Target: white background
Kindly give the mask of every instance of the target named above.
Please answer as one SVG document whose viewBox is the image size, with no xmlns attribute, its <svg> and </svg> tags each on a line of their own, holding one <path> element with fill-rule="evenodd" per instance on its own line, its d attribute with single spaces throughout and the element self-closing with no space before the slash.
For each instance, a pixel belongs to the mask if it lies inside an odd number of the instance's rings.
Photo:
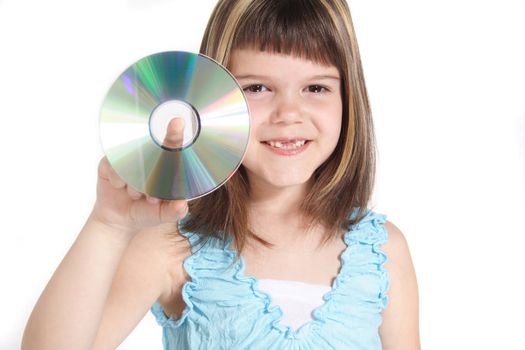
<svg viewBox="0 0 525 350">
<path fill-rule="evenodd" d="M 525 0 L 472 1 L 462 0 L 418 1 L 378 1 L 356 0 L 350 2 L 375 120 L 378 143 L 378 174 L 373 207 L 404 231 L 410 247 L 419 282 L 422 344 L 425 349 L 524 349 L 523 323 L 525 289 L 523 256 L 525 204 Z M 103 98 L 113 80 L 134 61 L 152 53 L 169 50 L 197 51 L 204 28 L 215 1 L 122 0 L 114 1 L 0 0 L 0 80 L 1 152 L 0 321 L 0 349 L 18 349 L 25 323 L 40 293 L 82 227 L 95 199 L 96 168 L 102 153 L 98 133 L 98 114 Z M 149 313 L 119 349 L 161 349 L 161 330 Z M 71 310 L 71 321 L 75 323 L 75 310 Z"/>
</svg>

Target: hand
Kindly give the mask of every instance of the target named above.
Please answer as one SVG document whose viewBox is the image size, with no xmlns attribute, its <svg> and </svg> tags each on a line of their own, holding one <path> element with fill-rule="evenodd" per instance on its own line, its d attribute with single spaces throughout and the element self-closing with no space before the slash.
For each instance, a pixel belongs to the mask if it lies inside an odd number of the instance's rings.
<svg viewBox="0 0 525 350">
<path fill-rule="evenodd" d="M 126 184 L 112 168 L 105 156 L 100 162 L 98 168 L 97 199 L 90 217 L 113 228 L 133 234 L 142 229 L 169 222 L 174 223 L 186 215 L 188 209 L 187 200 L 163 200 L 149 196 L 139 192 Z M 169 123 L 163 145 L 169 148 L 174 148 L 182 146 L 184 125 L 184 119 L 175 117 Z"/>
</svg>

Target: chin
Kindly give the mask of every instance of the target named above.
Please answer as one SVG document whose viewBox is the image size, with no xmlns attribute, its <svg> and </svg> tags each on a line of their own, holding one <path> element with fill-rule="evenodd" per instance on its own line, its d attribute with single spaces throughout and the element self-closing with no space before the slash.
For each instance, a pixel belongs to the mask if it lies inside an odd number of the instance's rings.
<svg viewBox="0 0 525 350">
<path fill-rule="evenodd" d="M 311 176 L 305 176 L 305 174 L 287 174 L 283 173 L 278 175 L 272 174 L 265 174 L 262 178 L 259 176 L 257 176 L 269 185 L 280 188 L 291 187 L 303 185 L 307 183 Z"/>
</svg>

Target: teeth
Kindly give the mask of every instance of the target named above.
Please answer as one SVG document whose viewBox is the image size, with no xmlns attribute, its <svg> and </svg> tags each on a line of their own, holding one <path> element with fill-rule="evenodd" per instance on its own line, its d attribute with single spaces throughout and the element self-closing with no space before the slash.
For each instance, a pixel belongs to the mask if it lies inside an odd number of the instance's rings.
<svg viewBox="0 0 525 350">
<path fill-rule="evenodd" d="M 297 141 L 293 143 L 294 142 L 287 143 L 285 144 L 278 141 L 267 141 L 267 143 L 271 145 L 273 147 L 283 149 L 295 149 L 301 147 L 305 144 L 306 140 L 301 140 L 303 141 Z"/>
</svg>

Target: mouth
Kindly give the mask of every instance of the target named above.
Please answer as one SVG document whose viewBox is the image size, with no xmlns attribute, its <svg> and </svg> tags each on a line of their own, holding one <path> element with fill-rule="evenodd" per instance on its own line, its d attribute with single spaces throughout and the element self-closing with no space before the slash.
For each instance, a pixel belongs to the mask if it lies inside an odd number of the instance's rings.
<svg viewBox="0 0 525 350">
<path fill-rule="evenodd" d="M 295 140 L 275 140 L 261 141 L 261 143 L 265 144 L 277 149 L 290 150 L 298 149 L 302 147 L 306 144 L 310 142 L 312 140 L 301 139 L 297 139 Z"/>
<path fill-rule="evenodd" d="M 309 144 L 312 140 L 308 140 L 304 138 L 299 138 L 278 138 L 270 140 L 262 141 L 260 142 L 271 151 L 276 154 L 284 156 L 294 156 L 300 154 L 308 148 Z"/>
</svg>

